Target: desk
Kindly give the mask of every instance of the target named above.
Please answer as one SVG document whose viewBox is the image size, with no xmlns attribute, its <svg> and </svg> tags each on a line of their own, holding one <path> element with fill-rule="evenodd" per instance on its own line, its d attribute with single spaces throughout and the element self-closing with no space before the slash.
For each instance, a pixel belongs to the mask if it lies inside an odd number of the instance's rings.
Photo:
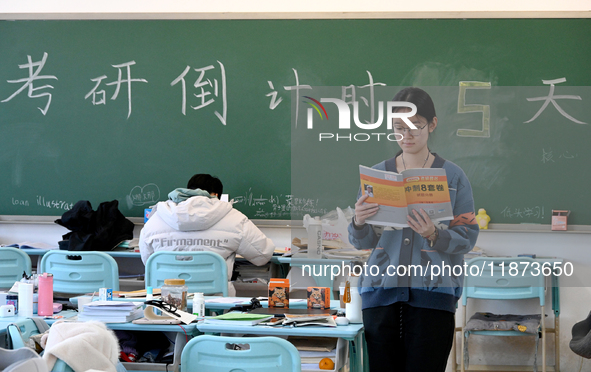
<svg viewBox="0 0 591 372">
<path fill-rule="evenodd" d="M 130 363 L 122 362 L 128 371 L 170 371 L 179 372 L 180 359 L 182 350 L 190 338 L 197 334 L 197 323 L 193 323 L 188 325 L 183 324 L 177 325 L 136 324 L 130 323 L 106 323 L 108 328 L 114 330 L 139 331 L 151 331 L 174 332 L 176 336 L 175 339 L 173 364 L 167 369 L 166 364 L 156 363 Z M 27 325 L 28 318 L 24 317 L 14 316 L 12 317 L 0 318 L 0 338 L 6 334 L 6 327 L 13 323 L 22 328 Z M 71 310 L 58 313 L 62 315 L 69 319 L 74 320 L 78 312 Z M 57 320 L 54 319 L 46 319 L 46 322 L 51 325 Z"/>
<path fill-rule="evenodd" d="M 291 327 L 253 326 L 232 326 L 213 324 L 198 323 L 197 328 L 200 332 L 211 334 L 224 333 L 231 333 L 250 334 L 270 336 L 294 336 L 317 337 L 336 337 L 346 339 L 349 343 L 349 367 L 351 372 L 356 372 L 369 371 L 367 360 L 367 356 L 365 352 L 363 328 L 363 324 L 351 324 L 347 326 L 329 327 L 315 327 L 311 326 L 297 327 Z"/>
</svg>

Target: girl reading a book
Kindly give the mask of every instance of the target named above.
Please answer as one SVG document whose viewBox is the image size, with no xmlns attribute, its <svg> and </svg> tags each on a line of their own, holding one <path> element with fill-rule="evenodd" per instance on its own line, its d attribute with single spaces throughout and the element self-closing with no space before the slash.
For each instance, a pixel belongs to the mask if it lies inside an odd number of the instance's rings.
<svg viewBox="0 0 591 372">
<path fill-rule="evenodd" d="M 369 269 L 365 270 L 360 280 L 359 289 L 362 298 L 363 318 L 371 371 L 444 372 L 453 341 L 455 325 L 454 314 L 462 291 L 463 273 L 457 272 L 463 261 L 463 255 L 474 247 L 479 231 L 475 218 L 471 185 L 460 167 L 431 151 L 428 146 L 429 138 L 438 125 L 434 104 L 430 96 L 424 90 L 414 87 L 408 87 L 397 93 L 393 100 L 413 103 L 417 109 L 416 115 L 409 118 L 416 128 L 411 128 L 400 118 L 393 118 L 393 131 L 402 135 L 403 139 L 399 143 L 401 150 L 392 158 L 375 165 L 375 169 L 398 172 L 413 168 L 444 168 L 446 174 L 454 220 L 434 222 L 424 210 L 414 211 L 407 217 L 408 227 L 402 228 L 383 227 L 369 224 L 365 220 L 377 213 L 380 205 L 365 202 L 370 195 L 360 192 L 355 208 L 355 215 L 348 229 L 350 242 L 357 248 L 374 248 L 367 264 Z M 395 112 L 411 112 L 407 107 L 394 107 Z"/>
</svg>

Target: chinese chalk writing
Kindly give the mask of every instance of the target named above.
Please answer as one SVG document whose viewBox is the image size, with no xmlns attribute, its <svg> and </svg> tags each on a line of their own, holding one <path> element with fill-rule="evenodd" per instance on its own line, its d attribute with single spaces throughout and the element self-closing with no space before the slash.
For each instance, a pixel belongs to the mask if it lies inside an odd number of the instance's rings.
<svg viewBox="0 0 591 372">
<path fill-rule="evenodd" d="M 214 113 L 223 125 L 226 125 L 227 121 L 226 77 L 225 68 L 220 61 L 217 61 L 219 65 L 221 74 L 221 87 L 220 87 L 217 79 L 214 79 L 212 84 L 211 78 L 204 80 L 205 72 L 215 68 L 212 64 L 205 67 L 193 69 L 199 74 L 193 86 L 198 90 L 198 94 L 192 93 L 198 100 L 198 104 L 195 106 L 191 106 L 194 110 L 198 110 L 211 104 L 216 100 L 211 97 L 212 93 L 209 89 L 213 87 L 213 96 L 218 97 L 221 95 L 222 103 L 222 113 L 215 111 Z M 181 82 L 182 98 L 181 111 L 183 115 L 186 115 L 187 96 L 185 77 L 191 69 L 191 66 L 187 66 L 181 74 L 170 83 L 171 87 Z"/>
<path fill-rule="evenodd" d="M 509 218 L 527 218 L 532 217 L 538 219 L 544 219 L 544 206 L 538 206 L 528 207 L 516 208 L 518 207 L 513 208 L 506 206 L 501 212 L 501 216 Z"/>
<path fill-rule="evenodd" d="M 6 80 L 10 83 L 24 83 L 24 85 L 7 98 L 0 102 L 7 102 L 23 91 L 26 88 L 28 88 L 28 97 L 32 98 L 47 97 L 47 102 L 44 108 L 38 107 L 42 114 L 45 116 L 49 108 L 52 97 L 51 93 L 47 92 L 35 94 L 34 93 L 39 90 L 48 88 L 53 89 L 54 87 L 48 84 L 35 88 L 32 86 L 34 81 L 42 79 L 53 79 L 58 80 L 56 76 L 50 75 L 39 75 L 47 60 L 48 53 L 44 52 L 43 56 L 41 61 L 33 62 L 31 56 L 27 54 L 28 63 L 19 65 L 19 69 L 28 69 L 29 75 L 28 77 L 15 80 Z"/>
<path fill-rule="evenodd" d="M 364 85 L 356 87 L 355 85 L 343 86 L 342 89 L 342 100 L 348 104 L 353 106 L 358 105 L 358 100 L 356 96 L 356 88 L 369 88 L 369 100 L 364 96 L 359 96 L 366 106 L 370 108 L 370 120 L 365 121 L 366 124 L 375 124 L 375 109 L 374 86 L 387 86 L 383 83 L 374 83 L 372 74 L 368 71 L 366 71 L 368 75 L 369 79 L 369 84 Z M 380 108 L 379 115 L 383 115 L 383 112 Z M 382 121 L 381 117 L 377 120 L 380 122 Z M 358 110 L 354 110 L 354 112 L 359 112 Z"/>
<path fill-rule="evenodd" d="M 543 164 L 544 163 L 555 162 L 554 157 L 554 152 L 551 148 L 547 150 L 544 147 L 542 150 L 542 156 L 541 160 Z M 561 159 L 573 159 L 579 156 L 575 153 L 572 153 L 568 150 L 566 150 L 561 153 L 559 152 L 558 158 Z"/>
<path fill-rule="evenodd" d="M 134 206 L 139 206 L 158 203 L 160 197 L 160 191 L 158 186 L 152 182 L 141 187 L 137 186 L 133 187 L 129 194 L 126 197 L 127 204 L 130 209 Z"/>
<path fill-rule="evenodd" d="M 327 209 L 318 207 L 319 200 L 310 198 L 297 198 L 292 195 L 276 194 L 265 197 L 261 195 L 256 196 L 250 187 L 243 195 L 233 197 L 234 204 L 238 205 L 242 204 L 251 207 L 255 206 L 260 208 L 255 212 L 255 218 L 281 218 L 290 217 L 292 213 L 304 214 L 307 213 L 321 215 L 328 213 Z"/>
<path fill-rule="evenodd" d="M 541 80 L 545 84 L 550 84 L 550 90 L 548 96 L 542 97 L 527 98 L 528 101 L 545 101 L 541 107 L 535 115 L 529 120 L 524 123 L 529 123 L 536 119 L 546 108 L 551 102 L 560 113 L 560 114 L 572 121 L 579 124 L 588 124 L 578 120 L 566 113 L 558 104 L 555 100 L 558 99 L 568 99 L 581 100 L 581 96 L 569 95 L 554 95 L 555 88 L 555 84 L 566 82 L 566 78 L 563 77 L 558 79 L 550 80 Z"/>
<path fill-rule="evenodd" d="M 131 79 L 131 66 L 136 64 L 135 60 L 111 66 L 118 69 L 118 79 L 112 82 L 106 83 L 107 86 L 116 85 L 115 91 L 110 100 L 116 100 L 118 96 L 122 83 L 127 84 L 128 108 L 128 113 L 127 118 L 130 117 L 132 110 L 132 102 L 131 98 L 132 94 L 131 82 L 140 82 L 147 83 L 148 81 L 144 79 Z M 96 82 L 95 87 L 85 96 L 85 100 L 92 95 L 93 99 L 92 101 L 93 105 L 99 105 L 101 104 L 106 105 L 105 95 L 105 91 L 103 90 L 97 92 L 97 90 L 100 85 L 102 80 L 107 78 L 106 74 L 90 80 Z M 126 68 L 126 78 L 122 80 L 122 69 Z M 97 100 L 97 96 L 103 97 Z"/>
<path fill-rule="evenodd" d="M 269 96 L 271 97 L 271 101 L 269 105 L 269 109 L 274 110 L 279 104 L 284 99 L 280 97 L 277 100 L 277 96 L 278 92 L 273 89 L 275 89 L 273 83 L 270 81 L 268 81 L 269 88 L 273 90 L 273 91 L 265 95 L 265 96 Z"/>
</svg>

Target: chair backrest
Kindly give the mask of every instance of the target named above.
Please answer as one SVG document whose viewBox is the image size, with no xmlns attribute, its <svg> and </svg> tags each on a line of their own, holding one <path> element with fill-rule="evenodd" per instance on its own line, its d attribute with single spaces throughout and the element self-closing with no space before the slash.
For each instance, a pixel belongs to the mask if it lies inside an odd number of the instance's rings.
<svg viewBox="0 0 591 372">
<path fill-rule="evenodd" d="M 31 260 L 28 254 L 17 248 L 9 247 L 0 247 L 0 288 L 11 288 L 15 282 L 21 280 L 24 271 L 27 275 L 31 275 L 32 265 Z"/>
<path fill-rule="evenodd" d="M 92 251 L 59 251 L 50 251 L 43 256 L 41 263 L 40 273 L 46 272 L 53 274 L 53 288 L 54 292 L 68 293 L 83 293 L 94 292 L 101 288 L 111 288 L 114 290 L 119 290 L 118 266 L 114 258 L 104 252 Z"/>
<path fill-rule="evenodd" d="M 160 251 L 151 255 L 146 262 L 145 273 L 145 286 L 157 288 L 163 285 L 165 279 L 184 279 L 189 292 L 202 292 L 205 294 L 223 293 L 223 296 L 228 296 L 228 281 L 227 266 L 225 261 L 222 256 L 214 252 L 206 251 Z"/>
<path fill-rule="evenodd" d="M 34 335 L 39 334 L 39 330 L 33 320 L 27 319 L 18 324 L 12 323 L 7 326 L 7 331 L 10 345 L 12 349 L 18 349 L 26 346 L 26 342 L 30 337 Z"/>
<path fill-rule="evenodd" d="M 465 268 L 464 286 L 462 300 L 463 305 L 466 306 L 467 298 L 512 300 L 516 299 L 539 298 L 541 307 L 545 302 L 545 276 L 542 269 L 542 265 L 529 257 L 502 258 L 492 257 L 478 257 L 467 262 Z"/>
<path fill-rule="evenodd" d="M 196 337 L 189 341 L 182 351 L 181 360 L 181 367 L 183 372 L 227 372 L 231 371 L 254 372 L 301 371 L 301 361 L 299 353 L 294 345 L 283 339 L 276 337 L 229 337 L 205 335 Z M 249 349 L 245 351 L 245 345 L 248 345 Z"/>
</svg>

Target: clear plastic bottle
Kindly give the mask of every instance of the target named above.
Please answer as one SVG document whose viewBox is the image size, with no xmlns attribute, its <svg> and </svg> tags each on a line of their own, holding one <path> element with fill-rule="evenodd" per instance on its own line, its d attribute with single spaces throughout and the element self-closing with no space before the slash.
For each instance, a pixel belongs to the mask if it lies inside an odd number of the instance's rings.
<svg viewBox="0 0 591 372">
<path fill-rule="evenodd" d="M 161 289 L 161 297 L 163 301 L 170 304 L 174 306 L 178 309 L 183 311 L 187 311 L 187 287 L 184 279 L 165 279 L 164 284 Z"/>
<path fill-rule="evenodd" d="M 199 292 L 200 293 L 194 293 L 192 308 L 193 314 L 197 316 L 199 318 L 203 318 L 205 315 L 205 303 L 204 294 Z"/>
<path fill-rule="evenodd" d="M 318 259 L 322 258 L 323 251 L 322 240 L 323 233 L 322 228 L 322 224 L 318 216 L 309 221 L 307 230 L 308 238 L 308 245 L 307 254 L 308 258 Z"/>
</svg>

